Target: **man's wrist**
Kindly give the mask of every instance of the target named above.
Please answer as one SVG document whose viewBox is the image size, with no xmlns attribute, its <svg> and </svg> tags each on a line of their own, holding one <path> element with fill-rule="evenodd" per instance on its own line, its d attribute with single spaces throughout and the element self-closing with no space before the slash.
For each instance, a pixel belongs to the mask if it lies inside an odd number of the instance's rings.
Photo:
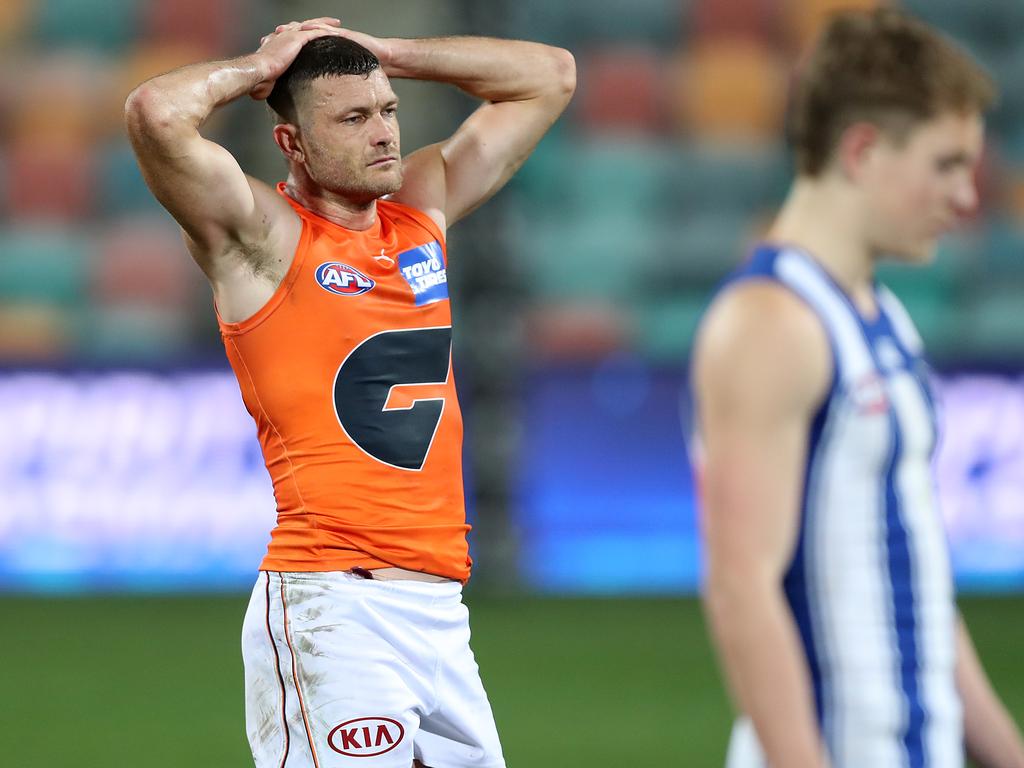
<svg viewBox="0 0 1024 768">
<path fill-rule="evenodd" d="M 378 38 L 380 45 L 379 50 L 375 51 L 382 68 L 389 77 L 415 77 L 421 68 L 417 64 L 422 41 L 414 38 Z"/>
<path fill-rule="evenodd" d="M 254 52 L 229 60 L 227 63 L 233 68 L 251 77 L 253 86 L 267 79 L 270 75 L 270 62 L 262 55 L 258 52 Z"/>
</svg>

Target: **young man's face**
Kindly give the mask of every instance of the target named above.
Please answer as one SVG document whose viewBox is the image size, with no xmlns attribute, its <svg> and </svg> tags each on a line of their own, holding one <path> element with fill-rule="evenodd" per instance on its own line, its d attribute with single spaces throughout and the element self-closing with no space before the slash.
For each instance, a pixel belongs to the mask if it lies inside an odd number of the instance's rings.
<svg viewBox="0 0 1024 768">
<path fill-rule="evenodd" d="M 398 101 L 383 70 L 375 69 L 368 76 L 352 75 L 318 78 L 307 84 L 295 100 L 306 169 L 315 182 L 327 190 L 363 203 L 400 190 L 403 179 L 397 111 Z"/>
<path fill-rule="evenodd" d="M 866 225 L 874 252 L 914 263 L 926 263 L 933 259 L 938 239 L 973 212 L 978 202 L 974 174 L 983 149 L 983 124 L 979 115 L 950 112 L 920 124 L 901 143 L 882 138 L 865 166 L 864 189 L 867 196 Z"/>
</svg>

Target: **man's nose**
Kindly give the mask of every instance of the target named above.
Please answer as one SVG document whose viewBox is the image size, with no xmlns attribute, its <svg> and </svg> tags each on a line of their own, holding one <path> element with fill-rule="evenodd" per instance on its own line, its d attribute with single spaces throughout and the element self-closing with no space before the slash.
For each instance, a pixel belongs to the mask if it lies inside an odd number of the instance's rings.
<svg viewBox="0 0 1024 768">
<path fill-rule="evenodd" d="M 393 142 L 395 135 L 394 126 L 381 115 L 377 115 L 371 120 L 372 134 L 371 133 L 372 141 L 375 145 L 387 145 Z"/>
<path fill-rule="evenodd" d="M 979 197 L 976 179 L 974 173 L 965 173 L 959 180 L 953 192 L 953 203 L 957 213 L 961 216 L 970 216 L 976 212 L 979 204 Z"/>
</svg>

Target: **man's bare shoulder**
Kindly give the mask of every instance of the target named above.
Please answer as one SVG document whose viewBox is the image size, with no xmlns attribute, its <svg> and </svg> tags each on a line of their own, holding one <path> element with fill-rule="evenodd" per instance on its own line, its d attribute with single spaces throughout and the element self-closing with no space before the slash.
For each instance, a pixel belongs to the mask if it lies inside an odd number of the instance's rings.
<svg viewBox="0 0 1024 768">
<path fill-rule="evenodd" d="M 722 291 L 711 304 L 699 329 L 694 354 L 695 378 L 699 391 L 733 391 L 740 395 L 753 392 L 798 403 L 818 402 L 827 391 L 832 376 L 832 353 L 824 325 L 812 308 L 789 289 L 773 281 L 752 278 L 737 283 Z"/>
</svg>

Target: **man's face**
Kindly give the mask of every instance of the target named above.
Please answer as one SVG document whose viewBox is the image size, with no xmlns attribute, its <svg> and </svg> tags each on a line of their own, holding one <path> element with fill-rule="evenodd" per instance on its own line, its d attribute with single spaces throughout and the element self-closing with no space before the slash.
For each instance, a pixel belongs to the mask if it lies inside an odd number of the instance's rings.
<svg viewBox="0 0 1024 768">
<path fill-rule="evenodd" d="M 961 114 L 950 112 L 920 124 L 900 143 L 882 137 L 867 163 L 864 180 L 867 197 L 866 225 L 875 253 L 890 255 L 911 263 L 928 263 L 933 259 L 938 239 L 976 209 L 977 197 L 974 175 L 983 148 L 983 122 L 978 114 Z"/>
<path fill-rule="evenodd" d="M 317 78 L 306 85 L 295 97 L 299 129 L 299 141 L 305 153 L 304 163 L 311 178 L 326 190 L 360 202 L 366 202 L 400 190 L 403 179 L 397 111 L 398 101 L 383 70 L 375 69 L 368 76 L 350 75 Z"/>
</svg>

